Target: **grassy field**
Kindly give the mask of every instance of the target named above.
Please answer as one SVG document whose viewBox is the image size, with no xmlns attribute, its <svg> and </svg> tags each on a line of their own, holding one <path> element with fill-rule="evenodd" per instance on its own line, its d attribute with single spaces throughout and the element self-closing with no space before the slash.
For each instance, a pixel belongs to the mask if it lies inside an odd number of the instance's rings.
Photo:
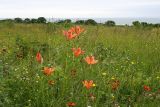
<svg viewBox="0 0 160 107">
<path fill-rule="evenodd" d="M 0 106 L 3 107 L 77 107 L 160 107 L 160 28 L 139 28 L 139 29 L 132 27 L 106 27 L 101 25 L 93 26 L 80 26 L 85 30 L 71 40 L 67 40 L 61 31 L 67 30 L 76 25 L 39 24 L 24 24 L 4 23 L 0 23 Z M 78 46 L 84 51 L 77 58 L 73 53 Z M 91 65 L 84 59 L 88 56 L 93 56 L 95 59 Z M 37 54 L 39 51 L 39 59 L 43 58 L 43 62 L 37 61 Z"/>
</svg>

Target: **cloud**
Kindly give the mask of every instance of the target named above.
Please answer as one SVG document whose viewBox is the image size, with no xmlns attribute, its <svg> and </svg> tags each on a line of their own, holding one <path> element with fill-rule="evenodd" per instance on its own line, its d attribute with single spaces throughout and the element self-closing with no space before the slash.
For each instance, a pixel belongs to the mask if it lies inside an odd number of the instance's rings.
<svg viewBox="0 0 160 107">
<path fill-rule="evenodd" d="M 80 1 L 74 0 L 0 0 L 0 17 L 37 17 L 41 16 L 50 17 L 160 17 L 160 14 L 156 14 L 160 11 L 160 1 L 158 0 L 78 0 Z"/>
</svg>

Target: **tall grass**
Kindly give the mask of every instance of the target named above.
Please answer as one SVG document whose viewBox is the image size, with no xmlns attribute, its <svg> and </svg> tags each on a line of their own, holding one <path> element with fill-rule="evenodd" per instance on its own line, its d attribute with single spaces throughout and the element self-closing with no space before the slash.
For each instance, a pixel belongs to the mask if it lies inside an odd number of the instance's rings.
<svg viewBox="0 0 160 107">
<path fill-rule="evenodd" d="M 133 27 L 107 27 L 99 25 L 95 26 L 82 26 L 85 30 L 79 37 L 71 41 L 67 41 L 65 37 L 62 33 L 62 31 L 76 25 L 39 24 L 26 24 L 0 23 L 0 82 L 0 106 L 5 107 L 66 107 L 68 102 L 74 102 L 77 107 L 116 107 L 120 106 L 125 107 L 131 106 L 136 107 L 158 107 L 160 104 L 160 99 L 160 28 L 137 29 Z M 94 55 L 98 62 L 96 65 L 88 65 L 84 60 L 84 58 L 89 55 Z M 71 49 L 74 47 L 81 47 L 86 53 L 77 58 L 73 54 Z M 47 66 L 55 66 L 55 72 L 50 76 L 44 75 L 42 69 Z M 82 81 L 85 80 L 93 80 L 96 86 L 88 90 L 83 86 Z M 37 63 L 36 58 L 36 53 L 40 51 L 45 62 L 42 64 Z M 148 92 L 143 87 L 144 85 L 148 86 L 152 89 Z M 53 80 L 55 84 L 48 84 L 48 80 Z M 118 85 L 114 91 L 113 89 L 113 85 Z M 119 84 L 115 83 L 119 80 Z"/>
</svg>

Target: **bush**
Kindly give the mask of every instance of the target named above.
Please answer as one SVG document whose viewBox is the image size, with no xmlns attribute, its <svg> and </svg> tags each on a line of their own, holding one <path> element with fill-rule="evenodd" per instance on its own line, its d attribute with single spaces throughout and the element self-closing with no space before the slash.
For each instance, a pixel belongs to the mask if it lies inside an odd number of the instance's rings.
<svg viewBox="0 0 160 107">
<path fill-rule="evenodd" d="M 131 23 L 133 24 L 132 25 L 136 27 L 140 27 L 140 25 L 141 25 L 139 21 L 135 21 Z"/>
<path fill-rule="evenodd" d="M 97 22 L 96 21 L 92 19 L 89 19 L 85 21 L 85 24 L 88 25 L 97 25 Z"/>
<path fill-rule="evenodd" d="M 38 23 L 46 23 L 48 21 L 43 17 L 39 17 L 37 20 Z"/>
<path fill-rule="evenodd" d="M 83 20 L 78 20 L 74 23 L 77 24 L 84 24 L 86 22 Z"/>
<path fill-rule="evenodd" d="M 17 23 L 23 23 L 23 20 L 20 18 L 16 18 L 13 20 Z"/>
<path fill-rule="evenodd" d="M 31 20 L 29 18 L 25 18 L 27 19 L 24 19 L 24 23 L 31 23 Z"/>
<path fill-rule="evenodd" d="M 115 26 L 117 24 L 113 21 L 111 20 L 107 20 L 109 21 L 105 22 L 105 25 L 108 26 Z"/>
<path fill-rule="evenodd" d="M 31 23 L 37 23 L 38 22 L 37 19 L 31 19 Z"/>
</svg>

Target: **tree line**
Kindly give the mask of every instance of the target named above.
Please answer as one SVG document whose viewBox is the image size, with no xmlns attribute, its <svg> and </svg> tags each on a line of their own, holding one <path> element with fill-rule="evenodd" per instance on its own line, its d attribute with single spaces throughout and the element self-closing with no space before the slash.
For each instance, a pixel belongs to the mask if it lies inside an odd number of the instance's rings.
<svg viewBox="0 0 160 107">
<path fill-rule="evenodd" d="M 31 18 L 33 19 L 27 18 L 24 19 L 20 18 L 8 19 L 0 20 L 0 22 L 4 22 L 8 21 L 6 22 L 22 23 L 31 24 L 38 23 L 42 24 L 51 23 L 64 24 L 68 24 L 72 23 L 84 25 L 94 25 L 101 24 L 103 23 L 98 23 L 94 20 L 93 19 L 83 20 L 78 20 L 74 22 L 73 23 L 71 19 L 59 20 L 55 22 L 49 22 L 45 19 L 47 18 L 41 17 L 38 18 L 37 19 L 35 18 Z M 133 23 L 132 21 L 132 26 L 133 26 L 137 28 L 144 27 L 160 27 L 160 23 L 156 24 L 149 23 L 145 22 L 134 21 Z M 116 23 L 114 21 L 110 20 L 109 20 L 104 23 L 103 24 L 103 25 L 111 27 L 116 26 Z M 126 26 L 128 26 L 127 24 Z"/>
</svg>

